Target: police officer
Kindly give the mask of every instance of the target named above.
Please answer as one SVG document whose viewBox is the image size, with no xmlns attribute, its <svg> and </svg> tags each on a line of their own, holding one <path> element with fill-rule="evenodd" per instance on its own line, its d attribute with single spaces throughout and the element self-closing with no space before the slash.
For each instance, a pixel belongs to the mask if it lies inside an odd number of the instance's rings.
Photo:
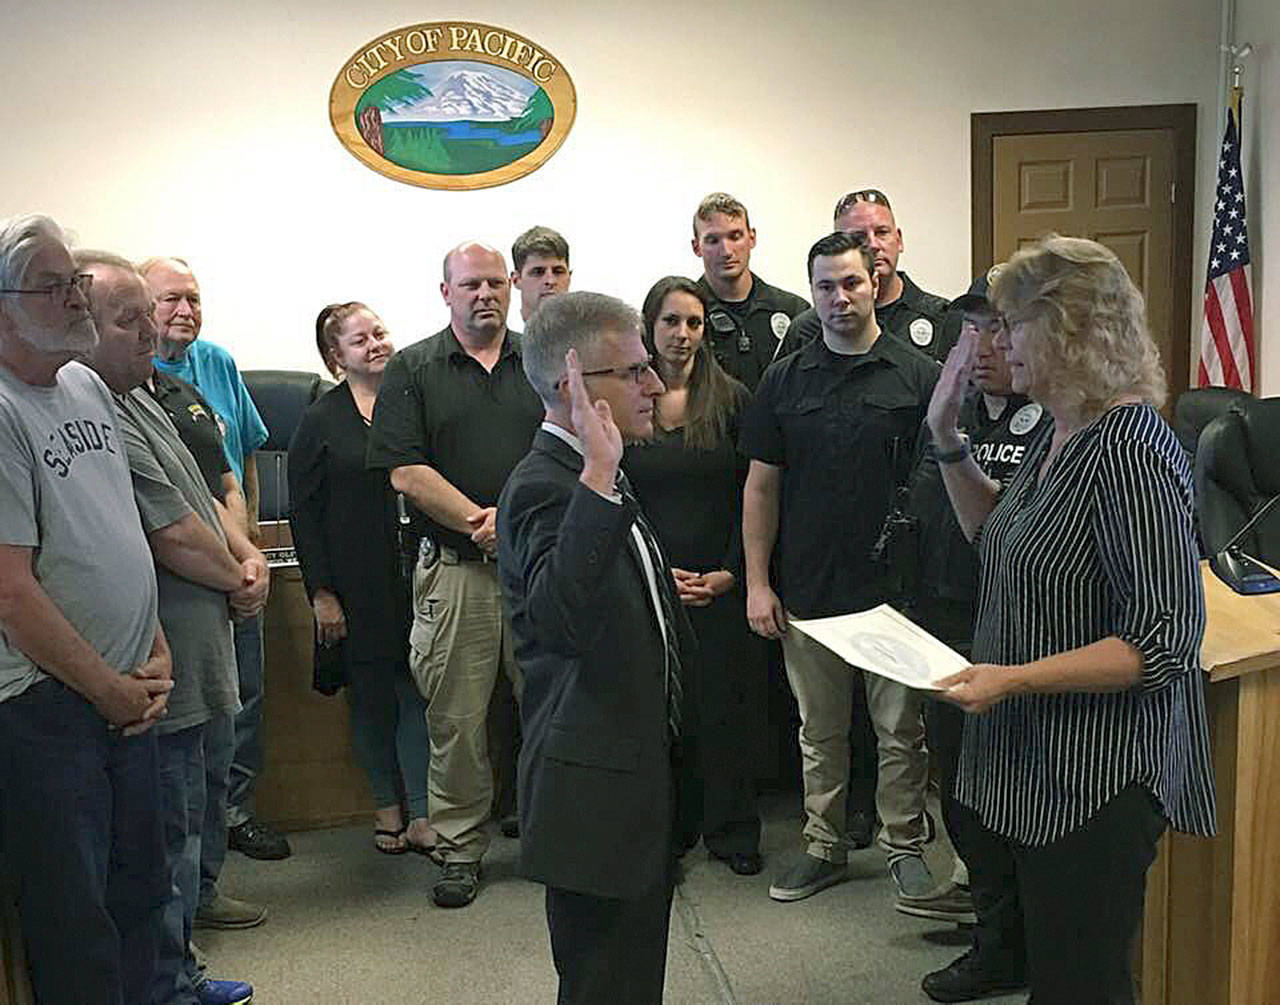
<svg viewBox="0 0 1280 1005">
<path fill-rule="evenodd" d="M 983 840 L 970 810 L 958 805 L 951 795 L 965 713 L 945 702 L 935 701 L 926 706 L 928 744 L 938 763 L 944 822 L 961 859 L 951 881 L 928 905 L 897 904 L 903 913 L 935 918 L 952 918 L 968 905 L 977 912 L 972 948 L 948 967 L 925 976 L 922 989 L 937 1001 L 963 1001 L 1023 984 L 1022 917 L 1011 865 Z M 941 466 L 962 459 L 954 454 L 938 454 L 932 447 L 925 426 L 910 485 L 907 510 L 915 525 L 919 575 L 915 584 L 914 614 L 923 627 L 965 656 L 970 652 L 978 578 L 977 552 L 959 528 L 942 481 Z M 1003 323 L 985 295 L 998 266 L 973 282 L 970 290 L 951 305 L 960 337 L 974 340 L 973 392 L 965 402 L 958 423 L 970 441 L 960 453 L 971 451 L 984 473 L 1003 484 L 1012 478 L 1028 449 L 1050 421 L 1041 405 L 1011 391 L 1008 364 L 993 342 Z"/>
<path fill-rule="evenodd" d="M 749 270 L 750 256 L 757 240 L 744 205 L 727 193 L 716 192 L 702 199 L 693 218 L 692 250 L 703 262 L 704 274 L 698 281 L 712 303 L 705 322 L 714 354 L 724 370 L 753 390 L 775 356 L 795 317 L 810 307 L 806 299 L 766 283 Z"/>
<path fill-rule="evenodd" d="M 847 194 L 838 201 L 834 213 L 835 229 L 862 236 L 875 253 L 875 268 L 880 284 L 875 311 L 878 324 L 885 331 L 941 362 L 955 342 L 954 333 L 943 329 L 948 300 L 920 289 L 897 264 L 904 247 L 902 231 L 897 225 L 887 196 L 878 189 L 862 189 Z M 778 355 L 784 355 L 821 333 L 820 322 L 812 310 L 798 316 Z"/>
</svg>

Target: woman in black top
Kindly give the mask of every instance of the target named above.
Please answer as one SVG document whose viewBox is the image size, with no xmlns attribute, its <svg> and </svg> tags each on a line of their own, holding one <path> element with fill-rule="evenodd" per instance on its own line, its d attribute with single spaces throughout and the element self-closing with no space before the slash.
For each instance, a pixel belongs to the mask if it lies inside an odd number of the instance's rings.
<svg viewBox="0 0 1280 1005">
<path fill-rule="evenodd" d="M 963 529 L 978 542 L 981 567 L 972 667 L 944 681 L 944 696 L 967 711 L 955 798 L 972 812 L 989 840 L 1007 851 L 1022 910 L 1026 964 L 1035 1005 L 1131 1003 L 1130 953 L 1157 838 L 1167 825 L 1202 836 L 1214 832 L 1215 807 L 1199 651 L 1205 615 L 1192 523 L 1192 486 L 1185 455 L 1155 407 L 1164 398 L 1164 373 L 1146 327 L 1142 299 L 1114 253 L 1089 240 L 1051 236 L 1015 255 L 994 280 L 990 297 L 1006 321 L 997 344 L 1007 354 L 1013 389 L 1040 402 L 1054 419 L 1030 446 L 1019 470 L 1003 489 L 983 475 L 956 429 L 956 417 L 972 364 L 973 337 L 964 337 L 949 358 L 931 404 L 929 420 L 949 495 Z"/>
<path fill-rule="evenodd" d="M 703 837 L 709 852 L 743 875 L 758 873 L 762 866 L 759 850 L 760 825 L 755 798 L 756 759 L 764 733 L 764 667 L 761 643 L 748 629 L 740 581 L 741 543 L 741 493 L 747 465 L 736 449 L 739 416 L 750 396 L 745 387 L 722 371 L 703 337 L 707 305 L 704 292 L 692 281 L 672 276 L 656 283 L 643 303 L 644 339 L 667 389 L 655 402 L 654 440 L 627 447 L 622 465 L 646 514 L 668 553 L 678 590 L 699 640 L 701 658 L 696 675 L 700 763 L 704 786 Z"/>
<path fill-rule="evenodd" d="M 368 427 L 386 364 L 395 348 L 379 318 L 361 303 L 326 306 L 317 319 L 317 346 L 326 366 L 341 382 L 306 410 L 290 446 L 288 468 L 293 538 L 321 646 L 341 645 L 350 708 L 353 743 L 376 800 L 374 847 L 387 854 L 430 850 L 435 836 L 427 822 L 426 780 L 428 752 L 425 706 L 407 668 L 410 605 L 407 584 L 401 573 L 397 531 L 397 501 L 385 471 L 365 468 Z M 402 785 L 411 819 L 406 829 L 399 798 Z"/>
</svg>

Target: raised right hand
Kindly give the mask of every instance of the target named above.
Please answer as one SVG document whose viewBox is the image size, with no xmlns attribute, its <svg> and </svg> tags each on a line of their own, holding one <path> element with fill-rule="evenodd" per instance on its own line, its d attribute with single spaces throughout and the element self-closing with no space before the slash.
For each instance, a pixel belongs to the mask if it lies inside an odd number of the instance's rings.
<svg viewBox="0 0 1280 1005">
<path fill-rule="evenodd" d="M 570 394 L 571 418 L 576 433 L 583 445 L 584 459 L 584 482 L 589 478 L 600 483 L 591 485 L 599 491 L 611 492 L 623 451 L 622 435 L 613 420 L 610 407 L 604 399 L 592 403 L 585 386 L 576 349 L 569 349 L 566 354 L 566 383 Z"/>
<path fill-rule="evenodd" d="M 962 329 L 958 341 L 948 354 L 928 405 L 927 420 L 934 442 L 941 449 L 952 449 L 958 439 L 958 419 L 961 408 L 970 388 L 970 380 L 976 358 L 978 339 L 977 332 Z"/>
<path fill-rule="evenodd" d="M 347 636 L 347 628 L 344 611 L 336 595 L 326 589 L 317 589 L 314 594 L 312 604 L 316 625 L 317 640 L 323 645 L 333 644 Z"/>
<path fill-rule="evenodd" d="M 777 639 L 786 634 L 787 629 L 785 609 L 774 591 L 767 586 L 753 589 L 749 587 L 747 597 L 747 616 L 750 627 L 757 634 L 768 639 Z"/>
</svg>

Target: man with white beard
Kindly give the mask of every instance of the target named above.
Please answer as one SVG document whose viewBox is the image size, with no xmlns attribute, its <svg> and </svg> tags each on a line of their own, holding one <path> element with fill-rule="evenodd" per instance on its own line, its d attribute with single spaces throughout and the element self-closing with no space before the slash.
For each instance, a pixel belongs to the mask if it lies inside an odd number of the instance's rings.
<svg viewBox="0 0 1280 1005">
<path fill-rule="evenodd" d="M 157 619 L 157 587 L 152 558 L 133 497 L 129 468 L 109 390 L 91 370 L 73 359 L 93 350 L 98 337 L 85 300 L 92 279 L 77 275 L 61 229 L 48 217 L 26 216 L 0 222 L 0 800 L 7 866 L 20 878 L 19 900 L 35 995 L 42 1005 L 132 1005 L 148 1000 L 156 959 L 159 910 L 169 891 L 160 827 L 156 743 L 150 728 L 164 712 L 172 685 L 169 647 Z"/>
</svg>

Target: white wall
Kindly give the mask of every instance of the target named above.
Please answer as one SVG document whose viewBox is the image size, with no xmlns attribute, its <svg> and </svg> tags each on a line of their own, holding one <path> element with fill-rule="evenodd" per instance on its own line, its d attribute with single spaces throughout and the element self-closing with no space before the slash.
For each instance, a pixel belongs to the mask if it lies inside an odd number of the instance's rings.
<svg viewBox="0 0 1280 1005">
<path fill-rule="evenodd" d="M 1242 154 L 1250 232 L 1256 332 L 1260 340 L 1259 361 L 1262 395 L 1280 395 L 1280 120 L 1280 103 L 1280 5 L 1274 0 L 1237 0 L 1235 41 L 1254 44 L 1255 54 L 1245 62 Z"/>
<path fill-rule="evenodd" d="M 205 290 L 205 336 L 232 349 L 242 367 L 314 368 L 312 325 L 320 305 L 356 297 L 380 310 L 402 346 L 444 324 L 437 287 L 441 253 L 462 238 L 480 236 L 506 249 L 515 235 L 535 222 L 555 226 L 572 241 L 576 288 L 605 290 L 637 303 L 653 279 L 668 272 L 698 273 L 688 245 L 690 213 L 703 193 L 725 188 L 747 203 L 761 239 L 752 265 L 768 280 L 804 293 L 804 253 L 829 226 L 835 197 L 855 186 L 876 185 L 890 193 L 907 240 L 902 265 L 925 287 L 950 295 L 965 289 L 969 276 L 969 113 L 976 111 L 1180 102 L 1200 104 L 1199 205 L 1206 206 L 1215 154 L 1218 0 L 1040 0 L 924 0 L 894 8 L 861 0 L 777 4 L 765 0 L 696 4 L 681 0 L 609 5 L 593 0 L 482 0 L 451 12 L 522 32 L 564 62 L 578 87 L 578 121 L 561 150 L 539 171 L 506 187 L 467 193 L 434 192 L 398 183 L 370 171 L 340 147 L 328 124 L 327 101 L 332 80 L 356 48 L 384 31 L 448 14 L 397 0 L 276 4 L 230 0 L 204 4 L 123 0 L 110 4 L 63 1 L 8 9 L 0 42 L 1 213 L 46 211 L 77 231 L 81 242 L 137 257 L 176 253 L 190 259 Z M 1208 213 L 1198 212 L 1195 275 L 1202 278 Z M 1274 0 L 1244 0 L 1269 27 L 1276 38 Z M 1273 189 L 1280 142 L 1273 130 L 1269 162 Z M 1280 350 L 1269 372 L 1280 382 Z"/>
</svg>

